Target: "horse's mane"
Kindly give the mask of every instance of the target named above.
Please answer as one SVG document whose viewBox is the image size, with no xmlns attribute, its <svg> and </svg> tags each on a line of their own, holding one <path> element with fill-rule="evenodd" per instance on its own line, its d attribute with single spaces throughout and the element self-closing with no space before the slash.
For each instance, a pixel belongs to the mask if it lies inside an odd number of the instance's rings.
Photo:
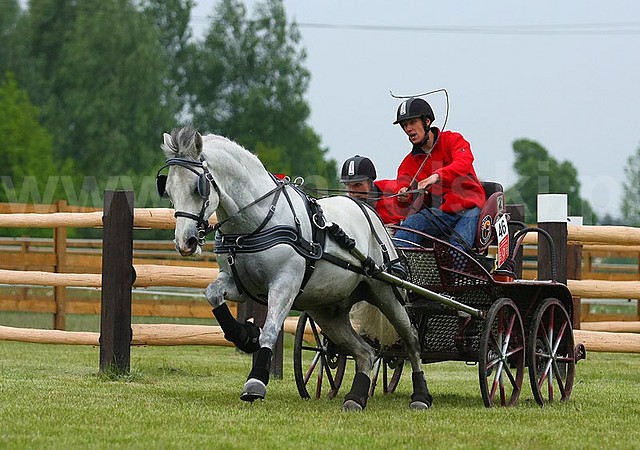
<svg viewBox="0 0 640 450">
<path fill-rule="evenodd" d="M 238 163 L 245 169 L 249 169 L 253 166 L 264 167 L 258 157 L 234 141 L 226 137 L 213 134 L 208 134 L 201 137 L 195 128 L 191 125 L 179 128 L 176 128 L 171 131 L 171 143 L 163 143 L 161 147 L 167 158 L 189 158 L 197 160 L 204 148 L 204 144 L 210 142 L 215 145 L 216 150 L 220 151 L 216 157 L 220 157 L 222 152 L 230 157 L 228 159 L 230 163 Z"/>
<path fill-rule="evenodd" d="M 197 130 L 191 126 L 187 126 L 185 127 L 173 129 L 170 134 L 171 138 L 171 142 L 167 143 L 166 139 L 161 147 L 167 158 L 174 158 L 178 157 L 183 158 L 191 158 L 197 160 L 202 149 L 202 141 L 197 142 Z"/>
</svg>

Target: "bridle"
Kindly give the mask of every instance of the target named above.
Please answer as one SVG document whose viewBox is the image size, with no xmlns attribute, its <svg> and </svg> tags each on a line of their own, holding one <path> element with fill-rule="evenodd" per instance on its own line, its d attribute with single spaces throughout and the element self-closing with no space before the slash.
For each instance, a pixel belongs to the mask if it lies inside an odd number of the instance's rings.
<svg viewBox="0 0 640 450">
<path fill-rule="evenodd" d="M 175 211 L 174 218 L 183 217 L 196 221 L 197 239 L 199 246 L 204 245 L 206 236 L 213 232 L 218 232 L 224 224 L 244 211 L 270 196 L 273 195 L 272 203 L 266 216 L 256 230 L 245 236 L 250 237 L 260 232 L 267 224 L 275 212 L 279 196 L 290 181 L 286 178 L 280 181 L 271 175 L 276 185 L 274 188 L 248 204 L 242 207 L 232 215 L 212 226 L 205 217 L 205 213 L 210 204 L 209 199 L 211 185 L 221 199 L 222 194 L 208 167 L 206 160 L 201 155 L 198 161 L 192 159 L 178 158 L 169 158 L 158 171 L 156 179 L 158 194 L 165 199 L 169 196 L 166 190 L 167 175 L 159 174 L 163 169 L 175 165 L 180 166 L 192 172 L 198 176 L 196 191 L 203 200 L 202 206 L 198 215 L 189 212 Z M 296 216 L 295 221 L 299 227 L 299 221 Z M 288 204 L 293 208 L 287 195 Z M 196 169 L 202 168 L 202 173 Z M 295 179 L 294 184 L 299 180 Z"/>
<path fill-rule="evenodd" d="M 166 190 L 167 175 L 159 173 L 164 169 L 171 166 L 180 166 L 192 172 L 198 176 L 196 191 L 203 200 L 202 206 L 198 215 L 189 212 L 179 211 L 175 211 L 174 218 L 183 217 L 191 219 L 197 222 L 197 239 L 199 244 L 203 246 L 206 236 L 216 229 L 205 219 L 205 213 L 210 204 L 209 199 L 211 185 L 220 197 L 221 193 L 220 190 L 211 173 L 208 168 L 207 163 L 201 154 L 199 161 L 182 158 L 171 158 L 167 159 L 165 164 L 158 171 L 156 178 L 157 189 L 160 196 L 164 198 L 168 198 L 168 194 Z M 201 167 L 202 173 L 196 169 Z"/>
</svg>

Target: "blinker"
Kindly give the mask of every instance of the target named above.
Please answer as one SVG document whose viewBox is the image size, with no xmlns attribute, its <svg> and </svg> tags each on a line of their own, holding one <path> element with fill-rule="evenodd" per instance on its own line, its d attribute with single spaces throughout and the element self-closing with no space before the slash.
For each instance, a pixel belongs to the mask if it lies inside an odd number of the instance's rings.
<svg viewBox="0 0 640 450">
<path fill-rule="evenodd" d="M 168 194 L 166 191 L 166 189 L 167 175 L 162 174 L 158 174 L 156 178 L 156 182 L 158 195 L 162 198 L 168 198 Z"/>
</svg>

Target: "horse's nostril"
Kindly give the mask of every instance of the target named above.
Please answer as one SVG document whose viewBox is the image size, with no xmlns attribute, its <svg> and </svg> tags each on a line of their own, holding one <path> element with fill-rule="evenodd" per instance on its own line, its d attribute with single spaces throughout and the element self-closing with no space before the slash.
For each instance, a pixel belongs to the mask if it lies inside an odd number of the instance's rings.
<svg viewBox="0 0 640 450">
<path fill-rule="evenodd" d="M 188 239 L 186 243 L 190 251 L 195 252 L 197 248 L 198 242 L 197 238 L 196 237 L 192 237 Z"/>
</svg>

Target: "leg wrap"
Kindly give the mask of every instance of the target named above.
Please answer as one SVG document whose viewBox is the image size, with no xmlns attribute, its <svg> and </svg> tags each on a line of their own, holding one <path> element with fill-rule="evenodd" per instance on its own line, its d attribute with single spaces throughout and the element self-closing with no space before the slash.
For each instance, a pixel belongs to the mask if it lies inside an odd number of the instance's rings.
<svg viewBox="0 0 640 450">
<path fill-rule="evenodd" d="M 272 356 L 272 351 L 267 347 L 261 347 L 257 352 L 253 366 L 253 367 L 248 377 L 248 379 L 254 378 L 259 380 L 266 385 L 268 384 L 270 372 L 270 368 Z"/>
<path fill-rule="evenodd" d="M 351 400 L 357 402 L 363 408 L 367 407 L 366 406 L 370 384 L 371 382 L 369 377 L 365 374 L 361 372 L 357 372 L 354 378 L 350 392 L 345 396 L 345 401 Z"/>
<path fill-rule="evenodd" d="M 256 325 L 248 321 L 243 324 L 239 323 L 231 314 L 226 303 L 212 310 L 223 331 L 225 339 L 235 344 L 237 348 L 247 353 L 253 353 L 259 349 L 259 342 L 260 330 Z"/>
<path fill-rule="evenodd" d="M 417 401 L 424 402 L 429 408 L 432 404 L 432 397 L 429 393 L 424 375 L 422 371 L 420 372 L 413 372 L 412 375 L 413 393 L 411 397 L 411 401 Z"/>
</svg>

